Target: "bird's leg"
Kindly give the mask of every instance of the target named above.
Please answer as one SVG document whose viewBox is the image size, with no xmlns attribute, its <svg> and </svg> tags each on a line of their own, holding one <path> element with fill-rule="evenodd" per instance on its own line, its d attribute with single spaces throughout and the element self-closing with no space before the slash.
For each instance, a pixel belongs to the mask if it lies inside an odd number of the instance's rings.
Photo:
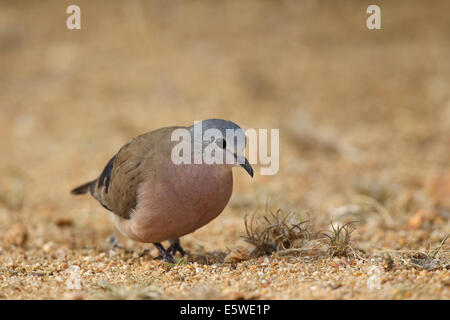
<svg viewBox="0 0 450 320">
<path fill-rule="evenodd" d="M 177 251 L 178 253 L 179 251 L 182 256 L 186 255 L 186 253 L 185 251 L 181 246 L 179 238 L 175 239 L 171 239 L 169 240 L 170 244 L 169 249 L 168 247 L 167 251 L 175 255 Z"/>
<path fill-rule="evenodd" d="M 176 263 L 176 261 L 169 252 L 165 249 L 164 248 L 161 244 L 162 243 L 153 243 L 153 245 L 157 248 L 160 253 L 162 258 L 165 262 L 172 263 Z"/>
</svg>

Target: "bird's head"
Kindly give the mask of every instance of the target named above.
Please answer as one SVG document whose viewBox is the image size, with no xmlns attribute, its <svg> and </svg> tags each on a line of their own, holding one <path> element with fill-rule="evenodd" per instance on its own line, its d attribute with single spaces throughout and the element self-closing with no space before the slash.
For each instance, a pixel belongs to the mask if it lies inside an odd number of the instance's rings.
<svg viewBox="0 0 450 320">
<path fill-rule="evenodd" d="M 251 177 L 253 177 L 253 169 L 249 162 L 245 156 L 246 136 L 243 130 L 236 124 L 234 122 L 221 119 L 208 119 L 196 123 L 192 126 L 189 129 L 194 142 L 202 146 L 203 154 L 203 161 L 207 162 L 216 161 L 215 164 L 219 161 L 224 164 L 234 166 L 238 165 L 244 168 Z"/>
</svg>

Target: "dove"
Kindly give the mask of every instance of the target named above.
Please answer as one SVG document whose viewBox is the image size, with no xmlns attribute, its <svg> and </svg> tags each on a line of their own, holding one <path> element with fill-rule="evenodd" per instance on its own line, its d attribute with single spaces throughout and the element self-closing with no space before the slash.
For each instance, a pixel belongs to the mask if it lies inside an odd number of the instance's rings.
<svg viewBox="0 0 450 320">
<path fill-rule="evenodd" d="M 154 244 L 164 261 L 174 263 L 176 253 L 185 254 L 179 239 L 205 225 L 217 217 L 225 208 L 232 194 L 233 186 L 232 167 L 241 166 L 253 178 L 253 168 L 244 156 L 246 140 L 244 131 L 234 122 L 220 119 L 202 120 L 189 127 L 175 126 L 162 128 L 137 136 L 124 145 L 108 162 L 98 178 L 73 189 L 70 193 L 77 195 L 90 193 L 104 208 L 108 210 L 117 229 L 125 236 L 135 241 Z M 161 243 L 168 240 L 170 244 L 166 250 Z"/>
</svg>

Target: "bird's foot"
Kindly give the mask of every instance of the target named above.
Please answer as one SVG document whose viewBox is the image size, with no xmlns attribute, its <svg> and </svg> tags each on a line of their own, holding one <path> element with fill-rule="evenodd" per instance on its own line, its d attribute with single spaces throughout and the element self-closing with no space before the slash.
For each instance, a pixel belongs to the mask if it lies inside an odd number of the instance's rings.
<svg viewBox="0 0 450 320">
<path fill-rule="evenodd" d="M 180 240 L 178 239 L 169 239 L 170 245 L 167 250 L 170 253 L 174 255 L 178 252 L 183 256 L 187 255 L 186 254 L 185 250 L 181 247 Z"/>
<path fill-rule="evenodd" d="M 158 250 L 160 254 L 160 256 L 156 258 L 162 258 L 163 261 L 170 263 L 176 263 L 176 261 L 173 257 L 168 250 L 164 249 L 164 247 L 159 243 L 153 243 Z"/>
</svg>

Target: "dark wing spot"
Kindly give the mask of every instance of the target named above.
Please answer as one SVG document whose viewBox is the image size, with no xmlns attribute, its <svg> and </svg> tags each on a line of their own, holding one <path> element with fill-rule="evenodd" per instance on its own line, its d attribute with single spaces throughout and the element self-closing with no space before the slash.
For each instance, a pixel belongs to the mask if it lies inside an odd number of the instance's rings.
<svg viewBox="0 0 450 320">
<path fill-rule="evenodd" d="M 109 184 L 113 167 L 114 161 L 116 157 L 117 156 L 113 156 L 107 164 L 100 176 L 98 180 L 98 188 L 105 186 L 105 193 L 108 193 Z"/>
<path fill-rule="evenodd" d="M 113 211 L 102 202 L 100 200 L 99 202 L 103 207 L 109 211 L 111 211 L 111 212 Z"/>
<path fill-rule="evenodd" d="M 141 165 L 142 161 L 143 160 L 141 160 L 137 162 L 135 166 L 135 169 L 139 167 Z"/>
</svg>

